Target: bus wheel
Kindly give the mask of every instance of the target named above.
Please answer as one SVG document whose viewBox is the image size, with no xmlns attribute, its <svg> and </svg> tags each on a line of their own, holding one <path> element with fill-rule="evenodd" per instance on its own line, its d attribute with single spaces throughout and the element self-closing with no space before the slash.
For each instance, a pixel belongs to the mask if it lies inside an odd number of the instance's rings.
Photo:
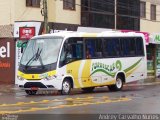
<svg viewBox="0 0 160 120">
<path fill-rule="evenodd" d="M 25 90 L 26 94 L 31 95 L 36 95 L 37 91 L 38 90 Z"/>
<path fill-rule="evenodd" d="M 89 87 L 87 88 L 82 88 L 83 91 L 88 93 L 93 92 L 93 91 L 95 87 Z"/>
<path fill-rule="evenodd" d="M 71 83 L 69 79 L 65 79 L 62 84 L 62 88 L 61 93 L 63 95 L 68 95 L 70 93 L 71 89 Z"/>
<path fill-rule="evenodd" d="M 108 86 L 109 90 L 112 91 L 120 91 L 123 87 L 123 80 L 121 76 L 117 76 L 116 80 L 116 84 L 114 85 L 112 85 Z"/>
</svg>

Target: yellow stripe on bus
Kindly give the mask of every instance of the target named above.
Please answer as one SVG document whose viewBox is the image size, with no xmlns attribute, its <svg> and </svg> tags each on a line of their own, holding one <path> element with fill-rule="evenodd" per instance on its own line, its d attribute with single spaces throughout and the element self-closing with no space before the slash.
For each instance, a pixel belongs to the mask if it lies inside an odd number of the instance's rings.
<svg viewBox="0 0 160 120">
<path fill-rule="evenodd" d="M 25 79 L 30 80 L 41 80 L 43 78 L 55 75 L 56 74 L 56 70 L 55 70 L 41 74 L 26 74 L 22 72 L 18 71 L 18 76 L 19 76 Z"/>
<path fill-rule="evenodd" d="M 69 75 L 73 76 L 74 81 L 74 85 L 79 88 L 80 86 L 79 81 L 78 83 L 78 79 L 79 69 L 82 61 L 80 60 L 81 61 L 76 61 L 72 63 L 67 65 L 66 69 L 66 73 Z"/>
<path fill-rule="evenodd" d="M 97 37 L 98 34 L 96 33 L 85 33 L 81 36 L 84 37 Z"/>
</svg>

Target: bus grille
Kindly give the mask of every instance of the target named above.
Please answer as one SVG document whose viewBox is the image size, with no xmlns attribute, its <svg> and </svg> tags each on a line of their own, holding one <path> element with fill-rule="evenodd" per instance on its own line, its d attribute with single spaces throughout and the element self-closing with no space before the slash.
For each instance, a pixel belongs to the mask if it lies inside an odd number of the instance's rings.
<svg viewBox="0 0 160 120">
<path fill-rule="evenodd" d="M 27 82 L 26 84 L 25 82 L 24 88 L 30 88 L 34 87 L 43 88 L 47 88 L 45 85 L 40 82 Z"/>
</svg>

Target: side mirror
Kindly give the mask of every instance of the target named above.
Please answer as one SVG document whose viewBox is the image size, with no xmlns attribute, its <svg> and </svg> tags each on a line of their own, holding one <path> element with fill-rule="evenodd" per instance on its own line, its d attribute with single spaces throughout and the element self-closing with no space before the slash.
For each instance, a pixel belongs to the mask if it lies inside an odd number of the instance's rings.
<svg viewBox="0 0 160 120">
<path fill-rule="evenodd" d="M 21 53 L 25 52 L 24 51 L 24 48 L 22 46 L 21 48 Z"/>
<path fill-rule="evenodd" d="M 22 43 L 21 46 L 21 53 L 23 53 L 25 48 L 26 48 L 26 46 L 28 42 L 29 41 Z"/>
</svg>

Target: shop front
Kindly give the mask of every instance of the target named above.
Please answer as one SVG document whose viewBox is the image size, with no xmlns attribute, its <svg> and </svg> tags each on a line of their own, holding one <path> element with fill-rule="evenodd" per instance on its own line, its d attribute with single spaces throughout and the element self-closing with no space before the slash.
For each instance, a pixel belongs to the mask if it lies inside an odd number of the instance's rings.
<svg viewBox="0 0 160 120">
<path fill-rule="evenodd" d="M 19 83 L 18 82 L 17 77 L 17 73 L 21 57 L 22 57 L 23 51 L 25 48 L 29 39 L 31 39 L 33 36 L 41 34 L 42 33 L 41 31 L 43 30 L 41 30 L 43 27 L 41 23 L 42 22 L 15 22 L 14 27 L 14 31 L 15 47 L 15 52 L 16 50 L 15 55 L 15 84 Z"/>
<path fill-rule="evenodd" d="M 150 63 L 148 63 L 149 68 L 152 72 L 153 70 L 154 76 L 155 77 L 160 77 L 160 33 L 153 33 L 152 35 L 151 33 L 150 39 L 151 37 L 150 41 L 150 45 L 149 43 L 150 48 L 147 49 L 149 49 L 148 52 L 149 54 L 148 55 L 150 58 Z"/>
<path fill-rule="evenodd" d="M 151 43 L 147 46 L 147 69 L 148 77 L 155 77 L 156 71 L 155 73 L 155 68 L 156 54 L 155 55 L 156 51 L 156 45 Z"/>
<path fill-rule="evenodd" d="M 12 38 L 0 38 L 0 84 L 10 84 L 14 83 L 14 75 L 15 77 L 14 72 L 15 65 L 14 62 L 15 50 L 14 43 L 14 39 Z"/>
</svg>

